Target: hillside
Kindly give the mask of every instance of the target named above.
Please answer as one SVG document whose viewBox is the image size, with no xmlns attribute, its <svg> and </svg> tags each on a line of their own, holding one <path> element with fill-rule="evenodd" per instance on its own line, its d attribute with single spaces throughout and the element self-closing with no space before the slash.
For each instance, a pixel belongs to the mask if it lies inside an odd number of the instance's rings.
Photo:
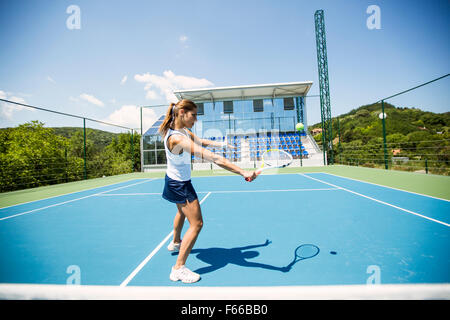
<svg viewBox="0 0 450 320">
<path fill-rule="evenodd" d="M 385 104 L 386 122 L 386 138 L 387 158 L 389 165 L 395 168 L 417 171 L 428 170 L 428 168 L 435 173 L 449 174 L 450 158 L 450 112 L 440 114 L 413 108 L 398 108 L 390 104 Z M 385 167 L 382 121 L 379 117 L 381 110 L 381 104 L 374 104 L 360 107 L 340 116 L 338 121 L 337 117 L 332 118 L 332 128 L 333 146 L 335 163 L 362 165 L 372 167 Z M 320 133 L 314 136 L 318 144 L 322 145 L 322 136 Z M 321 128 L 321 122 L 309 127 L 310 131 L 317 128 Z"/>
<path fill-rule="evenodd" d="M 96 129 L 87 128 L 86 131 L 88 137 L 92 142 L 98 149 L 102 149 L 110 144 L 113 139 L 118 137 L 119 134 L 109 132 Z M 54 134 L 65 137 L 65 138 L 69 139 L 76 134 L 83 135 L 83 128 L 77 127 L 52 127 Z"/>
<path fill-rule="evenodd" d="M 132 172 L 136 169 L 140 171 L 140 158 L 139 135 L 134 134 L 132 146 L 130 133 L 123 133 L 117 134 L 95 129 L 87 128 L 85 142 L 83 129 L 70 127 L 54 128 L 49 128 L 39 121 L 31 121 L 13 128 L 5 128 L 0 131 L 0 186 L 0 192 L 9 191 L 52 184 L 113 175 Z"/>
<path fill-rule="evenodd" d="M 443 113 L 439 114 L 420 110 L 415 108 L 397 108 L 390 104 L 385 103 L 386 123 L 386 134 L 401 134 L 405 136 L 414 132 L 425 132 L 424 136 L 449 133 L 450 123 L 450 112 Z M 356 140 L 360 140 L 366 142 L 375 137 L 382 137 L 382 122 L 378 115 L 381 113 L 381 104 L 366 106 L 362 106 L 347 113 L 339 116 L 339 131 L 338 128 L 337 117 L 332 118 L 333 129 L 332 127 L 333 139 L 337 137 L 339 132 L 341 133 L 341 142 L 350 142 Z M 321 122 L 309 127 L 310 130 L 317 128 L 321 128 Z"/>
</svg>

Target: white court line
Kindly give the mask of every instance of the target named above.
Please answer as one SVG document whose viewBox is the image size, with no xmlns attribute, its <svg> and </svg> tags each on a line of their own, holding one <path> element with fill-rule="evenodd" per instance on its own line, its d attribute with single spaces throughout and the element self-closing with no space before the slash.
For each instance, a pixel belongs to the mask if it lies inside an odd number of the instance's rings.
<svg viewBox="0 0 450 320">
<path fill-rule="evenodd" d="M 318 188 L 316 189 L 283 189 L 263 190 L 233 190 L 215 191 L 211 191 L 211 193 L 265 193 L 270 192 L 268 193 L 277 192 L 292 192 L 313 191 L 321 191 L 336 190 L 340 188 Z"/>
<path fill-rule="evenodd" d="M 48 197 L 46 198 L 42 198 L 25 202 L 3 207 L 0 207 L 0 210 L 22 205 L 35 202 L 46 200 L 54 198 L 72 194 L 84 192 L 92 190 L 110 186 L 128 182 L 130 181 L 147 179 L 149 178 L 134 178 L 132 179 L 131 179 L 119 182 L 115 182 L 110 184 L 103 185 L 81 190 L 57 195 Z M 77 183 L 81 181 L 77 181 L 73 183 Z M 156 178 L 151 179 L 154 180 L 158 178 Z"/>
<path fill-rule="evenodd" d="M 311 172 L 313 173 L 308 173 L 310 174 L 321 173 L 334 176 L 337 177 L 355 181 L 378 186 L 395 190 L 409 193 L 422 196 L 431 198 L 444 201 L 450 202 L 450 200 L 445 199 L 428 195 L 415 192 L 401 189 L 393 187 L 383 185 L 371 182 L 361 180 L 353 178 L 342 176 L 335 174 L 323 172 Z"/>
<path fill-rule="evenodd" d="M 298 173 L 298 174 L 313 180 L 335 187 L 340 189 L 357 195 L 371 200 L 380 203 L 397 209 L 403 211 L 420 217 L 437 223 L 441 224 L 445 226 L 450 227 L 450 224 L 431 218 L 413 211 L 402 208 L 386 202 L 367 196 L 351 190 L 329 183 L 319 179 L 308 176 L 302 173 Z"/>
<path fill-rule="evenodd" d="M 158 245 L 132 272 L 120 285 L 120 287 L 125 287 L 140 271 L 150 260 L 161 248 L 168 240 L 173 234 L 173 229 Z M 200 202 L 201 205 L 207 198 L 208 198 L 211 193 L 212 192 L 208 192 L 203 198 Z"/>
<path fill-rule="evenodd" d="M 0 217 L 0 221 L 6 220 L 9 219 L 23 215 L 28 214 L 39 211 L 49 208 L 58 206 L 76 201 L 96 196 L 112 191 L 114 191 L 126 188 L 132 186 L 148 182 L 153 180 L 155 179 L 149 179 L 151 180 L 147 180 L 128 185 L 108 190 L 98 193 L 66 201 L 58 203 L 43 207 L 38 208 L 24 212 L 5 217 L 1 218 Z"/>
<path fill-rule="evenodd" d="M 314 189 L 286 189 L 278 190 L 280 189 L 268 190 L 233 190 L 211 191 L 197 191 L 196 193 L 200 194 L 205 193 L 221 194 L 222 193 L 250 193 L 283 192 L 291 192 L 314 191 L 321 191 L 338 190 L 341 188 L 318 188 Z M 158 193 L 138 193 L 116 194 L 99 194 L 96 196 L 103 196 L 101 197 L 110 196 L 140 196 L 157 195 L 161 195 L 162 193 L 160 192 Z"/>
<path fill-rule="evenodd" d="M 134 193 L 116 194 L 117 193 L 109 194 L 97 194 L 96 196 L 104 197 L 115 196 L 140 196 L 157 195 L 161 195 L 162 193 L 160 192 L 158 193 Z"/>
</svg>

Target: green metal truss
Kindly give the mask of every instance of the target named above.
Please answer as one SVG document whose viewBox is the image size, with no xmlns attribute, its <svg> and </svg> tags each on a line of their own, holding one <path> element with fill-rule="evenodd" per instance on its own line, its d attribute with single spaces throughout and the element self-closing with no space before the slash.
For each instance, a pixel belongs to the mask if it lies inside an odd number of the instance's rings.
<svg viewBox="0 0 450 320">
<path fill-rule="evenodd" d="M 326 38 L 324 18 L 324 14 L 323 10 L 317 10 L 315 13 L 315 27 L 317 51 L 318 69 L 319 79 L 320 99 L 321 111 L 322 133 L 322 144 L 323 148 L 324 162 L 330 164 L 334 164 L 332 145 L 332 130 L 331 109 L 329 87 L 328 66 L 327 59 Z"/>
</svg>

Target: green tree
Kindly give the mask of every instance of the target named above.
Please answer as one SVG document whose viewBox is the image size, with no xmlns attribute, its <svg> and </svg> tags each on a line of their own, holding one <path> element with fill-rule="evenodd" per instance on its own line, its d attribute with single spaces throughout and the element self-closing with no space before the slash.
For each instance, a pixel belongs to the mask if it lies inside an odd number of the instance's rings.
<svg viewBox="0 0 450 320">
<path fill-rule="evenodd" d="M 65 151 L 68 145 L 67 140 L 54 134 L 52 129 L 44 127 L 43 123 L 37 121 L 33 121 L 8 130 L 2 134 L 0 139 L 1 161 L 1 190 L 4 191 L 33 186 L 37 186 L 61 182 L 67 178 L 67 170 L 68 165 Z"/>
</svg>

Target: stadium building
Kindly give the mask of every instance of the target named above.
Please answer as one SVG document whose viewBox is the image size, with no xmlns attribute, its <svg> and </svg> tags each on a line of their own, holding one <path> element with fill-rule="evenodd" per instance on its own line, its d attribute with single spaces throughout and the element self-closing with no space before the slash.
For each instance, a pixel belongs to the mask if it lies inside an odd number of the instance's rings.
<svg viewBox="0 0 450 320">
<path fill-rule="evenodd" d="M 191 131 L 201 138 L 225 142 L 235 147 L 234 149 L 228 148 L 207 148 L 213 152 L 218 153 L 243 168 L 254 168 L 260 165 L 261 157 L 266 149 L 283 149 L 290 153 L 295 159 L 293 166 L 314 166 L 323 165 L 322 152 L 309 134 L 305 98 L 313 82 L 284 83 L 226 87 L 175 91 L 174 93 L 178 100 L 187 99 L 194 101 L 198 107 L 198 120 Z M 166 167 L 166 161 L 163 141 L 158 133 L 158 129 L 164 118 L 167 107 L 160 111 L 160 118 L 142 135 L 141 152 L 141 159 L 143 171 Z M 216 165 L 210 163 L 192 156 L 192 170 L 218 169 Z M 300 122 L 304 124 L 304 130 L 300 133 L 295 131 L 295 125 Z"/>
</svg>

